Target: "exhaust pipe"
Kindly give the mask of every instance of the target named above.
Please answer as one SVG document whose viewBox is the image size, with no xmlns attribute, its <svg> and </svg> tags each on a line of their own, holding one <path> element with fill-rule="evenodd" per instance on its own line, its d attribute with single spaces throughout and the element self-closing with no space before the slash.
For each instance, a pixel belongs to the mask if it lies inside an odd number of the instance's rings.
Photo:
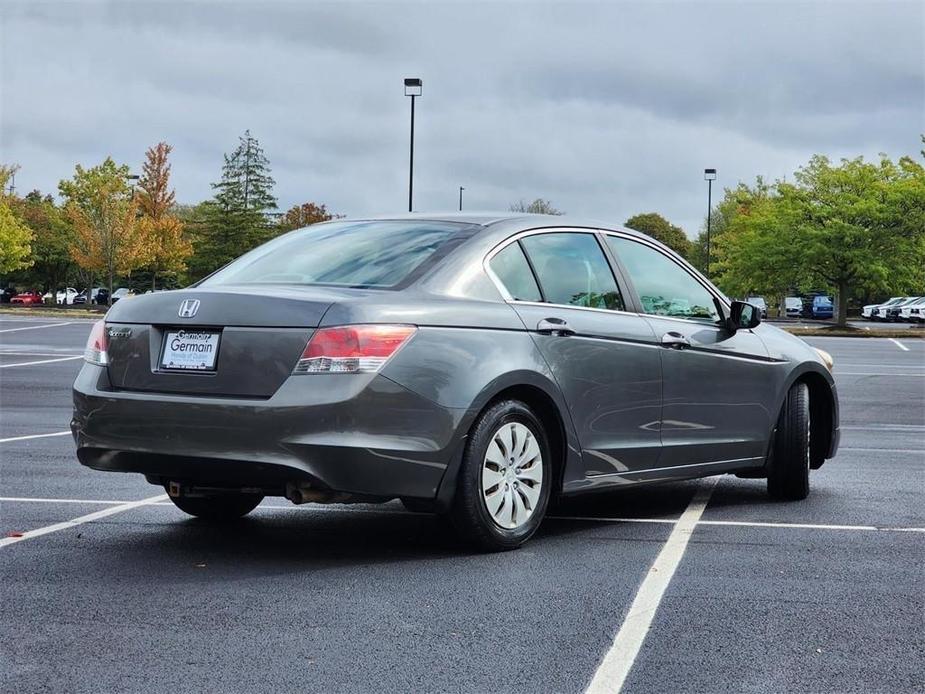
<svg viewBox="0 0 925 694">
<path fill-rule="evenodd" d="M 352 494 L 328 491 L 314 488 L 308 484 L 304 483 L 299 484 L 291 483 L 287 483 L 286 488 L 286 498 L 295 504 L 314 503 L 320 503 L 324 504 L 333 503 L 347 503 L 353 499 Z"/>
</svg>

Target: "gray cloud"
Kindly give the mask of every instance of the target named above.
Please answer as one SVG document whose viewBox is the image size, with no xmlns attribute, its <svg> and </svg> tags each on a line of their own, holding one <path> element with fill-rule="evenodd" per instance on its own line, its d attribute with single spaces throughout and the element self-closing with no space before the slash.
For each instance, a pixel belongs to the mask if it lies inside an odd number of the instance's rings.
<svg viewBox="0 0 925 694">
<path fill-rule="evenodd" d="M 17 188 L 51 190 L 79 164 L 91 165 L 110 155 L 137 168 L 146 147 L 164 138 L 174 145 L 174 180 L 180 201 L 194 202 L 209 197 L 223 158 L 247 127 L 260 139 L 271 161 L 281 207 L 312 199 L 347 214 L 402 210 L 407 194 L 408 99 L 402 95 L 401 78 L 417 74 L 426 81 L 418 109 L 415 171 L 416 207 L 425 210 L 453 208 L 461 184 L 471 208 L 502 209 L 519 198 L 545 197 L 570 212 L 622 221 L 635 212 L 657 210 L 694 234 L 705 210 L 703 166 L 717 166 L 722 184 L 788 175 L 817 151 L 834 157 L 918 152 L 924 105 L 923 6 L 916 2 L 624 3 L 191 3 L 153 2 L 6 2 L 0 10 L 0 159 L 21 164 Z"/>
</svg>

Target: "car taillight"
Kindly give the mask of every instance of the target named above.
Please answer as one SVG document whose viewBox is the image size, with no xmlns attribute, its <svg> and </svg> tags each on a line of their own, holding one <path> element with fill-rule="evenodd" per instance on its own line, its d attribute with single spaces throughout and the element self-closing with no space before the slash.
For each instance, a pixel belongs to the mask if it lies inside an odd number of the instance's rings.
<svg viewBox="0 0 925 694">
<path fill-rule="evenodd" d="M 368 373 L 378 371 L 393 354 L 413 335 L 417 328 L 409 325 L 379 325 L 371 324 L 325 328 L 317 330 L 307 344 L 293 372 L 295 374 L 328 373 Z"/>
<path fill-rule="evenodd" d="M 93 326 L 88 339 L 84 355 L 84 359 L 89 363 L 104 366 L 108 364 L 108 339 L 104 320 L 99 320 Z"/>
</svg>

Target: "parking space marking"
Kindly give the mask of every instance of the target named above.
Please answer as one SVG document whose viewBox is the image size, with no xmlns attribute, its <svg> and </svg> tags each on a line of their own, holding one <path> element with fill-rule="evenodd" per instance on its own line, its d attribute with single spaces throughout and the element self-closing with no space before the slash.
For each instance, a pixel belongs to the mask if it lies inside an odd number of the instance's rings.
<svg viewBox="0 0 925 694">
<path fill-rule="evenodd" d="M 59 358 L 38 360 L 34 361 L 13 363 L 0 365 L 0 369 L 4 368 L 8 368 L 28 366 L 42 364 L 75 360 L 84 358 L 82 354 L 78 356 L 60 357 Z"/>
<path fill-rule="evenodd" d="M 70 528 L 106 517 L 121 513 L 143 506 L 149 505 L 168 498 L 166 494 L 156 496 L 137 501 L 125 503 L 98 511 L 73 519 L 28 531 L 18 535 L 0 538 L 0 548 L 30 539 Z"/>
<path fill-rule="evenodd" d="M 70 430 L 65 431 L 50 433 L 19 436 L 0 439 L 0 443 L 12 442 L 26 440 L 42 438 L 53 437 L 68 435 L 72 433 Z"/>
<path fill-rule="evenodd" d="M 708 503 L 716 484 L 715 479 L 699 488 L 673 529 L 664 546 L 647 573 L 611 646 L 598 667 L 586 691 L 590 694 L 617 694 L 622 688 L 651 626 L 654 616 L 674 573 L 684 554 L 689 540 Z"/>
<path fill-rule="evenodd" d="M 68 354 L 62 351 L 57 353 L 51 352 L 42 353 L 32 352 L 21 352 L 4 350 L 0 347 L 0 357 L 5 356 L 17 356 L 40 357 L 58 357 L 63 355 L 74 356 L 82 356 L 82 354 Z"/>
<path fill-rule="evenodd" d="M 925 449 L 890 448 L 848 447 L 841 447 L 841 445 L 837 451 L 842 452 L 848 451 L 855 452 L 873 452 L 886 453 L 909 454 L 914 454 L 925 455 Z"/>
<path fill-rule="evenodd" d="M 908 377 L 925 377 L 925 373 L 903 372 L 888 373 L 878 372 L 847 372 L 833 371 L 835 376 L 873 376 Z"/>
<path fill-rule="evenodd" d="M 30 326 L 26 327 L 10 328 L 0 329 L 0 333 L 5 333 L 17 331 L 32 330 L 37 329 L 57 327 L 74 324 L 73 320 L 68 322 L 63 322 L 50 324 Z"/>
<path fill-rule="evenodd" d="M 902 350 L 905 351 L 910 351 L 908 347 L 903 344 L 896 339 L 892 338 L 889 338 L 889 340 Z"/>
<path fill-rule="evenodd" d="M 696 521 L 695 525 L 714 526 L 776 528 L 783 529 L 840 531 L 853 532 L 894 532 L 925 533 L 925 527 L 904 527 L 786 522 L 718 520 L 701 520 Z M 255 511 L 295 511 L 351 514 L 355 513 L 400 516 L 425 516 L 429 514 L 398 510 L 370 508 L 351 508 L 347 509 L 316 504 L 306 505 L 284 505 L 268 504 L 259 506 Z M 596 522 L 616 524 L 660 524 L 677 525 L 682 519 L 663 518 L 606 517 L 592 516 L 560 516 L 550 515 L 544 521 Z M 83 499 L 35 497 L 0 497 L 0 502 L 17 503 L 104 505 L 116 506 L 137 503 L 127 500 Z M 157 501 L 149 501 L 146 505 L 172 508 L 176 506 L 164 496 Z M 920 453 L 925 451 L 914 451 Z"/>
</svg>

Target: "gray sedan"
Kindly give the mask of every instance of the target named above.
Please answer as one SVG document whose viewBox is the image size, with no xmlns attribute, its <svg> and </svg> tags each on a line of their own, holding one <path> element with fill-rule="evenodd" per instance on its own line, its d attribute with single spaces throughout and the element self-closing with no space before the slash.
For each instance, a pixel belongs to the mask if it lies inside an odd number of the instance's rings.
<svg viewBox="0 0 925 694">
<path fill-rule="evenodd" d="M 94 327 L 74 390 L 73 431 L 80 463 L 98 470 L 142 473 L 151 484 L 164 486 L 179 509 L 209 520 L 228 520 L 249 513 L 265 496 L 285 496 L 295 503 L 381 502 L 398 498 L 409 508 L 447 514 L 463 538 L 487 550 L 515 548 L 534 535 L 552 499 L 641 484 L 728 473 L 765 479 L 772 498 L 798 500 L 809 493 L 809 471 L 835 455 L 839 438 L 837 397 L 829 355 L 766 323 L 753 305 L 730 301 L 673 251 L 642 234 L 608 224 L 545 216 L 408 215 L 318 224 L 271 240 L 188 289 L 141 296 L 119 303 Z"/>
</svg>

